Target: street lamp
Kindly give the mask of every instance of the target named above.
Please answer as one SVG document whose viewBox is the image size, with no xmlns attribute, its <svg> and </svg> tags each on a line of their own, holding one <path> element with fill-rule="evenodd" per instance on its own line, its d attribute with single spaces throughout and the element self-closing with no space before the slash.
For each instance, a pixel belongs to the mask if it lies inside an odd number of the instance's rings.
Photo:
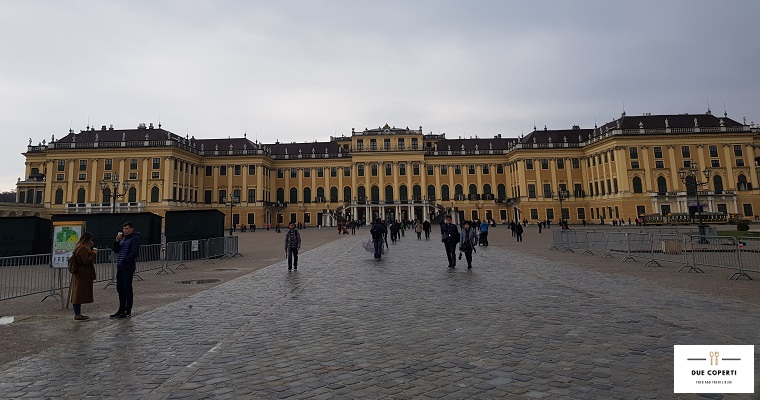
<svg viewBox="0 0 760 400">
<path fill-rule="evenodd" d="M 227 203 L 229 205 L 230 209 L 230 226 L 229 230 L 230 232 L 230 236 L 232 236 L 232 233 L 234 229 L 234 224 L 232 211 L 233 207 L 239 204 L 239 197 L 231 194 L 230 199 Z"/>
<path fill-rule="evenodd" d="M 569 199 L 569 195 L 568 191 L 564 190 L 560 187 L 558 191 L 558 197 L 560 204 L 560 223 L 562 226 L 562 221 L 566 219 L 564 213 L 562 204 L 563 200 Z M 567 218 L 568 220 L 569 218 L 569 214 Z"/>
<path fill-rule="evenodd" d="M 113 173 L 110 180 L 104 179 L 100 182 L 100 186 L 102 191 L 105 197 L 105 192 L 109 187 L 109 185 L 112 186 L 111 199 L 112 213 L 115 213 L 115 206 L 116 200 L 120 197 L 125 197 L 126 193 L 130 186 L 130 184 L 128 181 L 120 182 L 118 173 Z M 120 193 L 119 192 L 120 183 L 124 190 Z"/>
<path fill-rule="evenodd" d="M 687 188 L 687 197 L 690 183 L 688 181 L 691 176 L 694 185 L 696 201 L 697 205 L 696 210 L 698 214 L 698 225 L 700 238 L 700 242 L 704 241 L 704 236 L 706 236 L 706 227 L 709 227 L 703 223 L 703 218 L 701 210 L 700 212 L 699 192 L 698 187 L 708 185 L 711 175 L 711 170 L 705 166 L 705 170 L 699 171 L 697 165 L 694 161 L 689 161 L 689 165 L 679 170 L 678 173 L 679 178 L 683 181 Z M 705 178 L 705 181 L 698 181 L 699 172 L 702 172 Z M 688 206 L 688 196 L 687 198 L 687 208 Z"/>
</svg>

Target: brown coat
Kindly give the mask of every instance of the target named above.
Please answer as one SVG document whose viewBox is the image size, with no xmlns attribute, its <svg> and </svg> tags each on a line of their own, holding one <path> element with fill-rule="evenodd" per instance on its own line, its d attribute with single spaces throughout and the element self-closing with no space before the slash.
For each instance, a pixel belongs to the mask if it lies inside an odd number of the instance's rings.
<svg viewBox="0 0 760 400">
<path fill-rule="evenodd" d="M 72 291 L 71 304 L 83 304 L 94 302 L 93 287 L 93 283 L 96 278 L 94 263 L 97 254 L 85 246 L 80 246 L 75 249 L 73 256 L 77 267 L 77 272 L 72 275 Z"/>
</svg>

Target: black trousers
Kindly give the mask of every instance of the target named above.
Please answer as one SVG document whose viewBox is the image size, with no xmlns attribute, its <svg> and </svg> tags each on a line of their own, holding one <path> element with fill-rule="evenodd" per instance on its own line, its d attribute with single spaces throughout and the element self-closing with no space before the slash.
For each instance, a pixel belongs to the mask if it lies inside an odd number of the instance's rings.
<svg viewBox="0 0 760 400">
<path fill-rule="evenodd" d="M 522 233 L 517 233 L 516 236 L 517 236 L 517 240 L 518 242 L 522 242 L 523 241 L 522 238 Z"/>
<path fill-rule="evenodd" d="M 119 311 L 122 312 L 131 313 L 133 302 L 133 279 L 135 271 L 134 269 L 119 269 L 117 272 L 117 281 L 116 285 L 119 298 Z"/>
<path fill-rule="evenodd" d="M 444 242 L 447 255 L 449 266 L 450 267 L 452 267 L 456 265 L 456 251 L 457 243 L 445 243 Z"/>
<path fill-rule="evenodd" d="M 298 265 L 298 249 L 292 247 L 288 249 L 288 269 L 290 269 L 294 266 L 297 267 Z"/>
<path fill-rule="evenodd" d="M 467 250 L 463 250 L 462 253 L 464 253 L 468 266 L 471 267 L 472 265 L 472 257 L 473 251 L 471 248 Z"/>
</svg>

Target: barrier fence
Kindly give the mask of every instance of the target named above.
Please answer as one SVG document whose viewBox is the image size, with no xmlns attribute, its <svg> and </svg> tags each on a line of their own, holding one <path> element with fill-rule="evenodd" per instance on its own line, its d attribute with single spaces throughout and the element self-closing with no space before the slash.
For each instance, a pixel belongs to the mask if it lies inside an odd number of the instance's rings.
<svg viewBox="0 0 760 400">
<path fill-rule="evenodd" d="M 21 256 L 0 257 L 0 301 L 35 294 L 47 293 L 47 297 L 57 297 L 70 286 L 71 275 L 66 268 L 51 268 L 51 254 L 46 254 Z M 206 260 L 213 263 L 213 259 L 225 257 L 231 258 L 238 255 L 238 236 L 192 241 L 172 242 L 165 244 L 140 245 L 140 254 L 136 262 L 136 270 L 135 279 L 142 280 L 140 273 L 158 270 L 157 274 L 164 273 L 175 273 L 174 270 L 186 266 L 185 261 Z M 107 282 L 106 287 L 116 284 L 116 254 L 110 249 L 98 249 L 94 265 L 96 272 L 96 282 Z"/>
<path fill-rule="evenodd" d="M 752 278 L 748 273 L 760 273 L 760 238 L 753 237 L 711 236 L 665 233 L 668 230 L 658 230 L 655 234 L 642 229 L 638 232 L 583 231 L 585 230 L 553 230 L 551 249 L 566 251 L 582 250 L 583 254 L 598 255 L 602 258 L 618 258 L 622 261 L 647 261 L 645 266 L 655 265 L 660 266 L 664 263 L 680 265 L 689 272 L 703 272 L 702 267 L 721 268 L 735 271 L 729 279 Z"/>
</svg>

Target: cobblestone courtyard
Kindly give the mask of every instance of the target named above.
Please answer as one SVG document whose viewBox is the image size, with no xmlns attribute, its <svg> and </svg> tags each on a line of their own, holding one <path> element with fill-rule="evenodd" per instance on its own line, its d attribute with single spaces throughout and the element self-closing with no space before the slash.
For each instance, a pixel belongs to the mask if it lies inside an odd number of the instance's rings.
<svg viewBox="0 0 760 400">
<path fill-rule="evenodd" d="M 410 232 L 378 262 L 361 246 L 368 236 L 366 229 L 302 253 L 298 271 L 288 272 L 285 260 L 176 302 L 113 324 L 82 341 L 61 337 L 62 345 L 0 367 L 0 398 L 83 398 L 87 396 L 154 399 L 195 398 L 434 398 L 451 399 L 482 398 L 619 399 L 646 398 L 679 398 L 673 394 L 673 344 L 757 344 L 760 312 L 741 303 L 655 286 L 631 277 L 608 275 L 496 246 L 478 249 L 471 271 L 462 260 L 455 270 L 449 270 L 440 241 L 417 241 Z M 756 399 L 757 395 L 704 395 L 709 398 Z M 246 263 L 245 258 L 237 258 L 230 263 Z M 681 394 L 680 398 L 700 398 Z"/>
</svg>

